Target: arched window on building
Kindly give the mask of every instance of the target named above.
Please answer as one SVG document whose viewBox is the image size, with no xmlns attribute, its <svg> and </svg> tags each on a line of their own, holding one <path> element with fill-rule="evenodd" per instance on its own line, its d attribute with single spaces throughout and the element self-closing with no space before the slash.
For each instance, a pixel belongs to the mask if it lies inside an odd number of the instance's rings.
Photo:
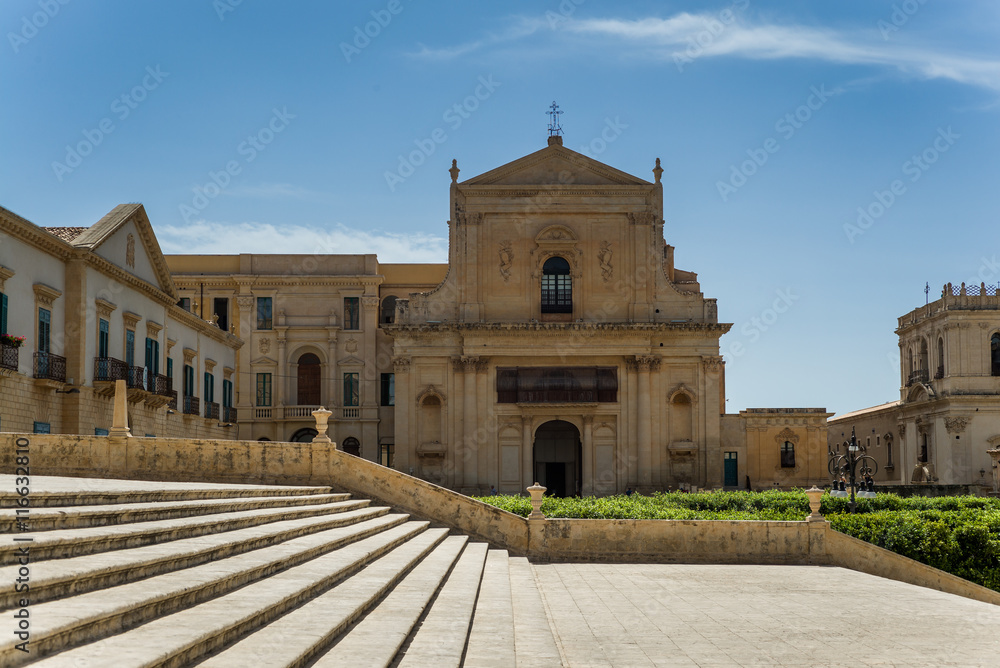
<svg viewBox="0 0 1000 668">
<path fill-rule="evenodd" d="M 541 313 L 572 313 L 572 279 L 570 275 L 570 264 L 563 258 L 555 255 L 544 262 L 542 270 L 541 297 Z"/>
<path fill-rule="evenodd" d="M 780 454 L 781 458 L 781 468 L 795 468 L 795 453 L 794 444 L 790 441 L 785 441 L 781 446 Z"/>
<path fill-rule="evenodd" d="M 298 358 L 297 381 L 297 404 L 304 406 L 321 405 L 321 369 L 319 357 L 312 353 L 305 353 Z"/>
<path fill-rule="evenodd" d="M 996 333 L 992 335 L 990 343 L 991 353 L 991 376 L 1000 376 L 1000 333 Z"/>
<path fill-rule="evenodd" d="M 938 353 L 937 358 L 938 366 L 935 374 L 935 378 L 943 378 L 944 376 L 945 359 L 944 354 L 944 345 L 943 338 L 939 337 L 937 347 Z"/>
<path fill-rule="evenodd" d="M 380 312 L 380 324 L 393 324 L 395 320 L 395 315 L 397 296 L 389 295 L 382 300 Z"/>
<path fill-rule="evenodd" d="M 929 370 L 929 356 L 928 343 L 926 338 L 922 338 L 920 344 L 919 364 L 918 371 L 925 375 Z"/>
<path fill-rule="evenodd" d="M 347 437 L 341 445 L 341 448 L 345 453 L 361 457 L 361 449 L 359 441 L 353 437 Z"/>
</svg>

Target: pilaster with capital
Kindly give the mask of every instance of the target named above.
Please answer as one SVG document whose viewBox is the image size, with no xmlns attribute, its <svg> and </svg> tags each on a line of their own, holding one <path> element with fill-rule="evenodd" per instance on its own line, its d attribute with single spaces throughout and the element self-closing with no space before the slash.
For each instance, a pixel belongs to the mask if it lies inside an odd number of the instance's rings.
<svg viewBox="0 0 1000 668">
<path fill-rule="evenodd" d="M 462 356 L 461 360 L 464 371 L 464 404 L 463 413 L 464 435 L 462 440 L 463 458 L 465 463 L 464 472 L 464 485 L 468 488 L 475 488 L 479 483 L 479 450 L 475 435 L 477 423 L 477 395 L 476 366 L 479 358 Z"/>
<path fill-rule="evenodd" d="M 594 415 L 583 415 L 583 422 L 582 447 L 582 488 L 581 492 L 583 496 L 591 496 L 594 492 L 594 458 L 593 429 Z"/>
<path fill-rule="evenodd" d="M 650 370 L 659 368 L 661 358 L 654 356 L 635 356 L 635 363 L 638 374 L 637 419 L 638 463 L 638 486 L 649 488 L 652 482 L 652 451 L 651 428 L 651 401 Z"/>
<path fill-rule="evenodd" d="M 376 340 L 378 327 L 378 308 L 379 300 L 377 295 L 366 294 L 361 296 L 363 327 L 363 336 L 364 344 L 363 357 L 365 364 L 363 376 L 366 381 L 368 392 L 362 391 L 362 406 L 377 407 L 379 380 L 377 376 L 376 360 L 377 346 Z"/>
<path fill-rule="evenodd" d="M 464 449 L 464 401 L 452 401 L 453 436 L 449 440 L 457 446 L 452 448 L 453 466 L 451 486 L 459 488 L 465 484 Z M 453 384 L 452 397 L 465 397 L 465 365 L 460 357 L 451 358 L 452 372 L 451 376 Z"/>
<path fill-rule="evenodd" d="M 522 486 L 527 486 L 533 483 L 534 471 L 532 429 L 532 417 L 529 415 L 521 415 L 522 429 Z"/>
<path fill-rule="evenodd" d="M 392 358 L 395 388 L 394 435 L 395 457 L 395 468 L 405 473 L 409 473 L 415 462 L 415 453 L 416 443 L 410 428 L 411 419 L 414 415 L 414 407 L 412 403 L 412 390 L 410 368 L 410 357 L 397 356 Z"/>
</svg>

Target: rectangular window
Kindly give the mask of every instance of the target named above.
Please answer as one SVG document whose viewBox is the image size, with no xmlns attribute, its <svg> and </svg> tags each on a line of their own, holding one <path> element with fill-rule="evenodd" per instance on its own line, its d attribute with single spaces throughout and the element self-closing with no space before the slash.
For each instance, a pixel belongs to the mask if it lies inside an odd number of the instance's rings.
<svg viewBox="0 0 1000 668">
<path fill-rule="evenodd" d="M 394 444 L 389 443 L 381 444 L 380 461 L 381 465 L 391 468 L 394 464 Z"/>
<path fill-rule="evenodd" d="M 184 365 L 183 394 L 185 396 L 194 397 L 194 368 L 190 365 Z"/>
<path fill-rule="evenodd" d="M 258 373 L 256 376 L 256 406 L 271 406 L 272 382 L 272 374 L 268 373 Z"/>
<path fill-rule="evenodd" d="M 126 330 L 125 362 L 129 367 L 134 366 L 135 354 L 135 332 L 132 330 Z"/>
<path fill-rule="evenodd" d="M 36 434 L 51 434 L 51 428 L 50 423 L 44 422 L 39 422 L 34 422 L 33 431 Z"/>
<path fill-rule="evenodd" d="M 214 298 L 213 303 L 213 312 L 217 319 L 218 327 L 224 331 L 229 331 L 229 298 Z"/>
<path fill-rule="evenodd" d="M 184 297 L 180 298 L 177 304 L 178 306 L 186 311 L 191 312 L 191 299 L 188 297 Z"/>
<path fill-rule="evenodd" d="M 214 402 L 214 375 L 205 371 L 204 376 L 203 397 L 206 402 Z"/>
<path fill-rule="evenodd" d="M 498 368 L 496 379 L 497 403 L 613 403 L 617 401 L 618 384 L 617 369 L 613 367 L 522 367 L 518 368 Z"/>
<path fill-rule="evenodd" d="M 232 407 L 233 403 L 233 382 L 224 378 L 222 385 L 222 405 L 225 407 Z"/>
<path fill-rule="evenodd" d="M 47 309 L 39 308 L 38 313 L 38 352 L 43 353 L 50 353 L 51 312 Z"/>
<path fill-rule="evenodd" d="M 100 428 L 95 428 L 95 436 L 109 436 L 109 430 Z"/>
<path fill-rule="evenodd" d="M 272 330 L 272 297 L 257 297 L 257 320 L 256 329 L 261 330 Z"/>
<path fill-rule="evenodd" d="M 173 379 L 173 362 L 172 358 L 167 358 L 166 363 L 166 374 L 168 378 Z"/>
<path fill-rule="evenodd" d="M 394 373 L 381 373 L 381 399 L 380 404 L 383 406 L 394 406 Z"/>
<path fill-rule="evenodd" d="M 0 293 L 0 334 L 9 334 L 8 327 L 8 298 L 6 294 Z"/>
<path fill-rule="evenodd" d="M 359 373 L 344 373 L 343 378 L 343 406 L 350 407 L 359 406 L 360 398 Z"/>
<path fill-rule="evenodd" d="M 109 322 L 103 319 L 99 319 L 98 357 L 103 358 L 109 358 Z"/>
<path fill-rule="evenodd" d="M 155 375 L 159 374 L 159 344 L 157 340 L 152 338 L 146 338 L 145 363 L 147 374 Z"/>
<path fill-rule="evenodd" d="M 355 330 L 359 329 L 360 317 L 360 297 L 344 297 L 344 324 L 343 326 L 345 330 Z"/>
<path fill-rule="evenodd" d="M 795 457 L 794 444 L 789 441 L 785 441 L 781 447 L 781 468 L 795 468 Z"/>
</svg>

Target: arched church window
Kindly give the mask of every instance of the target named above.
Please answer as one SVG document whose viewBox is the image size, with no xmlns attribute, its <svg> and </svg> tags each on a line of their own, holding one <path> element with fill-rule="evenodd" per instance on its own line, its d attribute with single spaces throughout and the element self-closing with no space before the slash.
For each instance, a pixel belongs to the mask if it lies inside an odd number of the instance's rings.
<svg viewBox="0 0 1000 668">
<path fill-rule="evenodd" d="M 570 265 L 564 258 L 556 256 L 548 259 L 543 265 L 541 291 L 541 313 L 572 313 L 572 279 L 570 275 Z"/>
<path fill-rule="evenodd" d="M 380 315 L 380 324 L 393 324 L 395 320 L 395 313 L 397 298 L 396 296 L 391 295 L 384 298 L 381 304 Z"/>
<path fill-rule="evenodd" d="M 781 468 L 795 468 L 795 454 L 794 443 L 786 440 L 781 446 L 780 455 L 781 453 Z"/>
<path fill-rule="evenodd" d="M 1000 333 L 996 333 L 992 335 L 990 343 L 991 351 L 991 376 L 1000 376 Z"/>
</svg>

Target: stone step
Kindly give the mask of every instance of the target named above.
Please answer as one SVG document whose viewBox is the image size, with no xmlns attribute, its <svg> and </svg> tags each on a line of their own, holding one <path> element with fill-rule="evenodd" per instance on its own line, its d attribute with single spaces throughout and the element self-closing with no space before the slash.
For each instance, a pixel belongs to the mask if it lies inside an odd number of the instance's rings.
<svg viewBox="0 0 1000 668">
<path fill-rule="evenodd" d="M 392 587 L 391 591 L 372 610 L 353 626 L 325 653 L 313 664 L 313 668 L 337 668 L 341 666 L 383 668 L 390 664 L 454 565 L 468 540 L 467 536 L 450 536 L 396 584 L 371 577 L 381 586 Z M 368 585 L 358 594 L 366 606 L 371 605 L 376 587 Z M 339 594 L 348 599 L 352 598 L 346 591 Z M 386 572 L 383 577 L 386 581 L 393 574 Z M 328 595 L 338 595 L 339 587 Z M 356 578 L 361 579 L 366 575 L 363 571 Z M 348 589 L 352 582 L 347 582 L 344 587 Z M 374 563 L 369 569 L 376 568 Z"/>
<path fill-rule="evenodd" d="M 379 556 L 409 537 L 424 530 L 427 522 L 407 522 L 407 515 L 390 514 L 357 524 L 332 529 L 180 571 L 176 571 L 119 586 L 31 606 L 31 641 L 35 657 L 56 653 L 96 639 L 107 637 L 224 595 L 260 581 L 268 582 L 295 567 L 368 538 L 374 539 L 362 550 L 358 567 Z M 17 639 L 0 638 L 0 665 L 10 666 L 24 665 L 30 657 L 15 648 Z M 224 607 L 215 611 L 215 616 L 226 620 L 231 613 Z M 140 643 L 135 648 L 142 653 L 151 647 Z M 197 625 L 199 631 L 205 623 L 204 618 Z M 291 575 L 274 581 L 286 582 Z M 116 661 L 117 654 L 113 653 L 108 658 Z M 60 665 L 75 665 L 68 661 Z"/>
<path fill-rule="evenodd" d="M 531 566 L 525 557 L 510 557 L 509 562 L 510 588 L 514 615 L 514 647 L 517 666 L 562 666 L 561 655 L 556 643 L 546 612 L 546 608 Z"/>
<path fill-rule="evenodd" d="M 327 486 L 297 486 L 202 483 L 178 483 L 88 478 L 84 480 L 62 477 L 32 475 L 29 497 L 32 508 L 135 503 L 146 503 L 231 498 L 246 498 L 272 496 L 306 496 L 314 494 L 329 494 L 333 490 Z M 4 483 L 0 489 L 0 508 L 17 508 L 20 497 L 15 490 L 15 475 L 5 475 L 0 478 Z M 81 482 L 86 482 L 91 489 L 81 489 Z"/>
<path fill-rule="evenodd" d="M 365 500 L 353 500 L 326 504 L 243 511 L 200 516 L 195 518 L 180 518 L 117 526 L 47 531 L 33 537 L 30 547 L 33 560 L 65 558 L 113 550 L 124 549 L 168 541 L 246 528 L 284 520 L 315 516 L 361 508 L 369 503 Z M 11 565 L 16 563 L 18 543 L 4 541 L 0 546 L 0 565 Z"/>
<path fill-rule="evenodd" d="M 299 644 L 309 632 L 296 625 L 286 629 L 281 622 L 292 614 L 309 625 L 333 623 L 314 607 L 310 615 L 295 614 L 323 600 L 336 602 L 347 597 L 344 586 L 367 580 L 358 576 L 380 563 L 393 573 L 422 557 L 445 537 L 446 529 L 425 530 L 428 523 L 412 521 L 346 546 L 215 599 L 160 618 L 126 632 L 58 654 L 36 664 L 43 668 L 71 666 L 83 660 L 89 668 L 128 668 L 134 666 L 188 666 L 244 636 L 242 641 L 198 664 L 234 667 L 270 665 L 304 665 L 304 662 L 280 663 L 278 658 L 289 646 Z M 246 659 L 232 659 L 244 651 L 241 645 L 274 628 L 281 629 L 277 635 L 272 635 L 262 649 L 248 654 Z M 312 635 L 305 641 L 323 642 Z"/>
<path fill-rule="evenodd" d="M 488 548 L 487 543 L 472 543 L 467 545 L 427 612 L 397 656 L 398 668 L 423 668 L 427 666 L 438 668 L 460 668 L 468 636 L 473 612 L 479 590 Z"/>
<path fill-rule="evenodd" d="M 255 509 L 324 504 L 349 500 L 350 494 L 313 494 L 307 495 L 212 499 L 169 502 L 132 503 L 108 505 L 31 509 L 26 521 L 31 532 L 98 526 L 106 526 Z M 13 509 L 1 509 L 0 514 L 0 533 L 22 533 L 16 524 L 26 516 Z"/>
<path fill-rule="evenodd" d="M 473 666 L 516 666 L 514 630 L 514 619 L 508 555 L 507 551 L 490 549 L 487 555 L 483 574 L 465 654 L 464 665 Z"/>
<path fill-rule="evenodd" d="M 31 603 L 35 604 L 132 582 L 144 578 L 190 567 L 268 546 L 301 536 L 382 516 L 390 512 L 387 507 L 362 508 L 315 517 L 283 521 L 255 527 L 127 549 L 69 558 L 49 560 L 31 564 L 30 581 Z M 14 608 L 21 597 L 12 587 L 0 590 L 0 610 Z M 19 566 L 0 567 L 0 582 L 15 582 Z"/>
</svg>

